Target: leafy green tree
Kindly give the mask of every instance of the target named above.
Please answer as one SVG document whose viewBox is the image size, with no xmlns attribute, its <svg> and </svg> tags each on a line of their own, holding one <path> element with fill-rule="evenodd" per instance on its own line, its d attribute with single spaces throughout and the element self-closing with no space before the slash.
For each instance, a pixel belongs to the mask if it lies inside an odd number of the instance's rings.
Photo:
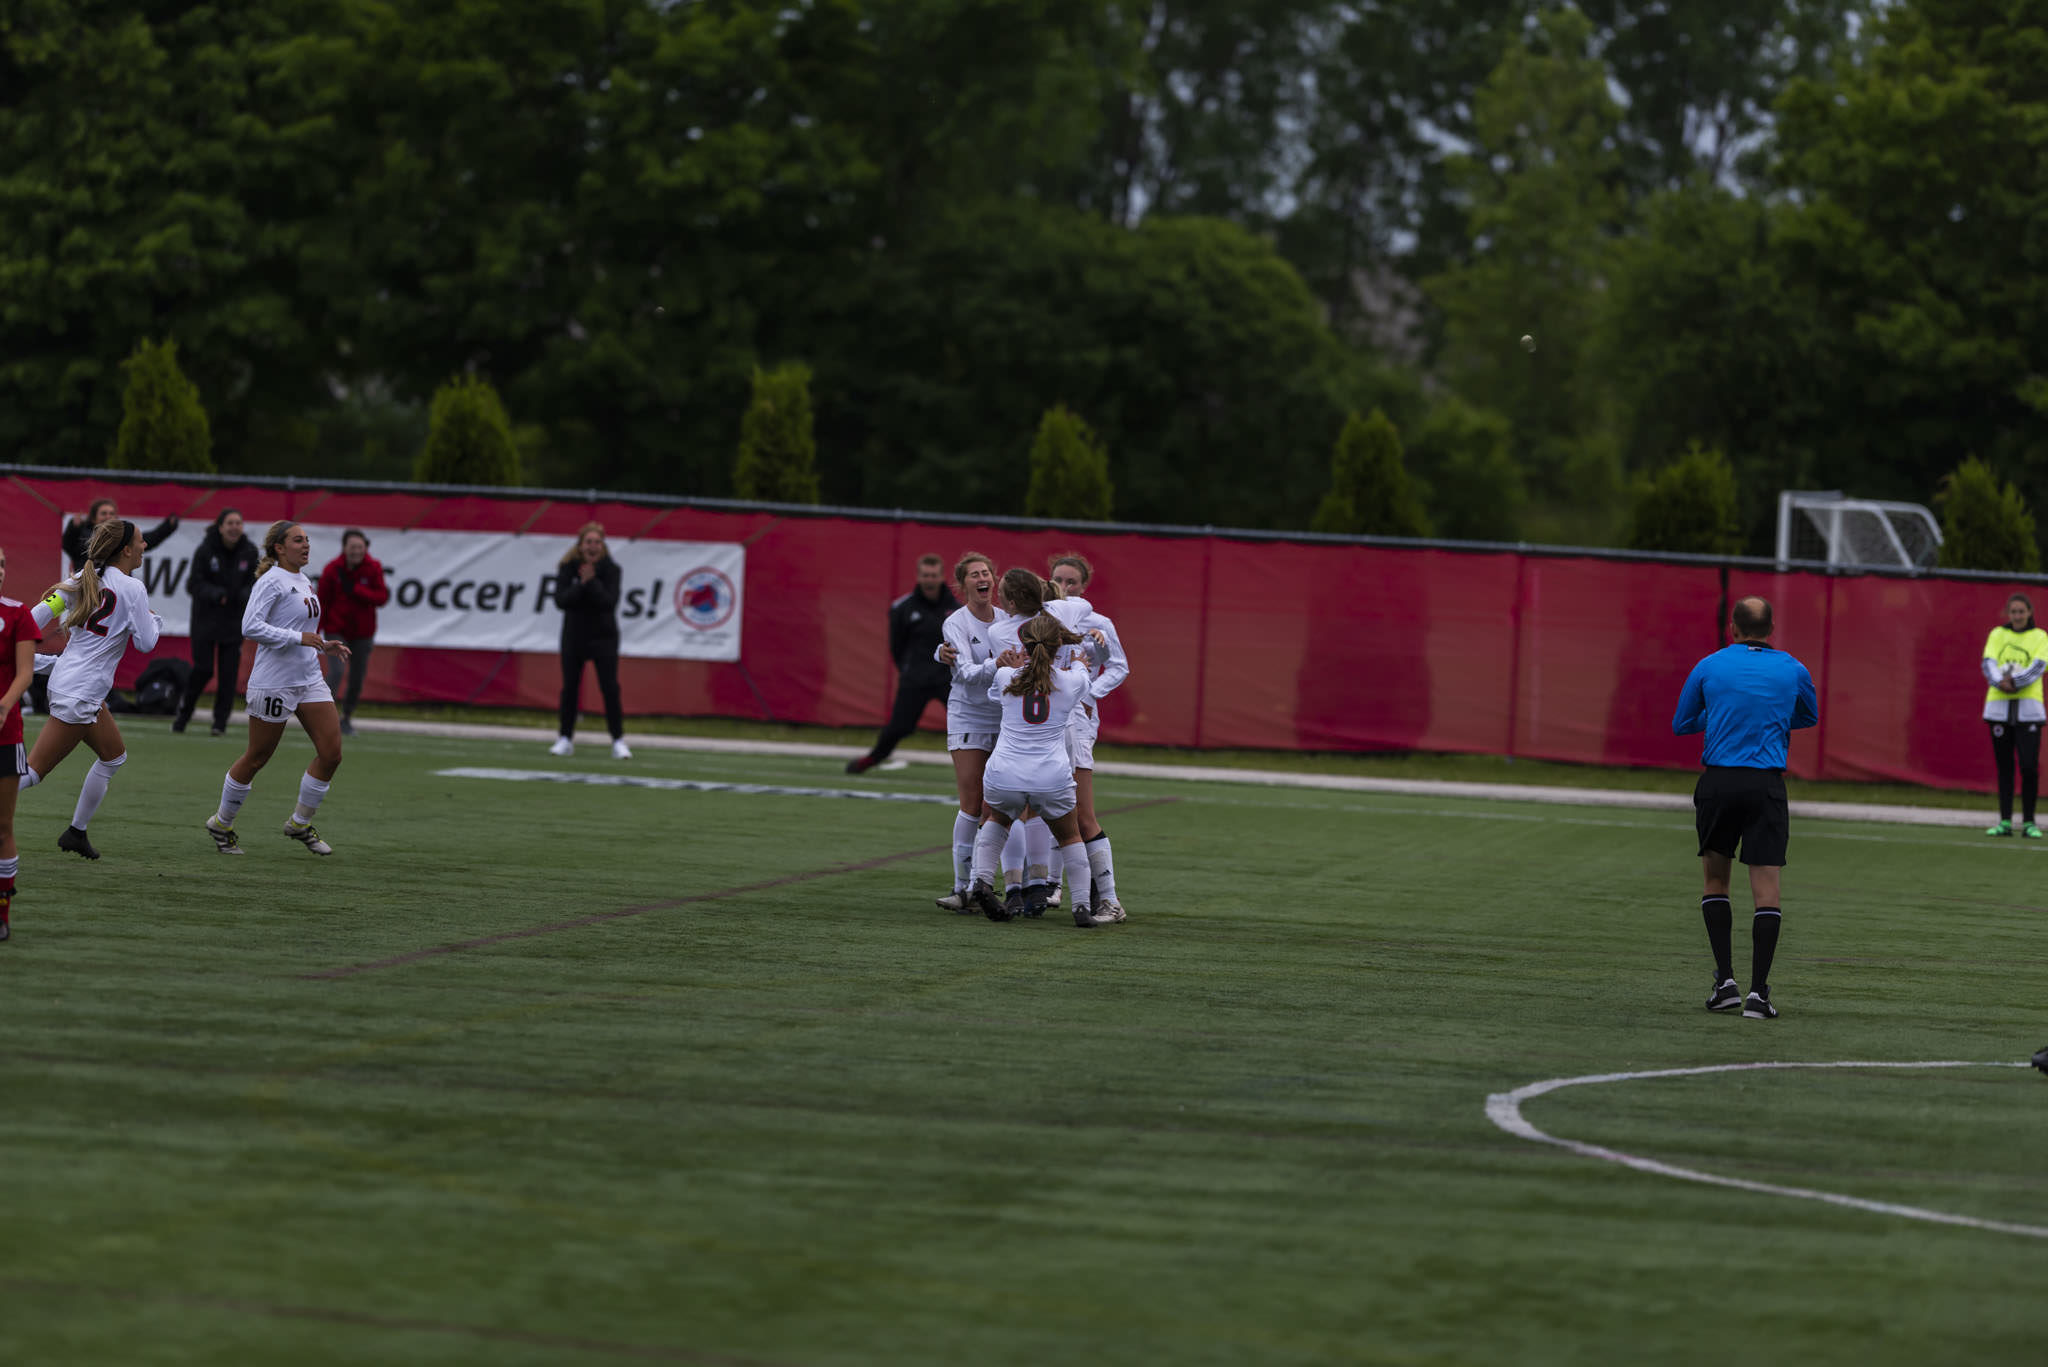
<svg viewBox="0 0 2048 1367">
<path fill-rule="evenodd" d="M 198 391 L 179 367 L 175 341 L 151 342 L 145 338 L 123 365 L 127 380 L 123 401 L 124 414 L 107 465 L 118 468 L 212 473 L 216 468 L 211 452 L 211 431 Z"/>
<path fill-rule="evenodd" d="M 1526 497 L 1520 470 L 1512 458 L 1508 420 L 1449 395 L 1431 408 L 1418 426 L 1406 452 L 1436 535 L 1457 540 L 1514 541 L 1522 539 L 1521 517 Z"/>
<path fill-rule="evenodd" d="M 1476 151 L 1453 161 L 1454 180 L 1470 198 L 1470 232 L 1478 246 L 1470 260 L 1427 282 L 1446 319 L 1441 371 L 1462 398 L 1505 415 L 1510 422 L 1516 463 L 1526 472 L 1533 496 L 1579 509 L 1595 481 L 1583 465 L 1607 414 L 1608 398 L 1600 372 L 1586 360 L 1598 323 L 1610 241 L 1626 219 L 1614 133 L 1620 118 L 1602 63 L 1587 53 L 1590 26 L 1575 10 L 1545 12 L 1535 42 L 1512 47 L 1479 92 L 1474 113 Z"/>
<path fill-rule="evenodd" d="M 476 376 L 460 376 L 445 383 L 434 395 L 429 415 L 429 431 L 414 468 L 414 480 L 423 483 L 511 487 L 523 482 L 519 452 L 505 408 L 492 384 Z"/>
<path fill-rule="evenodd" d="M 2040 569 L 2040 553 L 2033 517 L 2018 489 L 2011 482 L 2001 482 L 1987 462 L 1971 457 L 1945 477 L 1934 499 L 1942 520 L 1943 539 L 1938 562 L 1944 568 L 2033 573 Z"/>
<path fill-rule="evenodd" d="M 1743 549 L 1734 472 L 1724 454 L 1695 445 L 1669 466 L 1638 484 L 1627 544 L 1631 549 L 1709 554 L 1737 554 Z"/>
<path fill-rule="evenodd" d="M 809 384 L 812 372 L 803 365 L 793 363 L 754 373 L 753 396 L 742 421 L 740 446 L 732 480 L 736 498 L 786 503 L 818 503 L 820 498 Z"/>
<path fill-rule="evenodd" d="M 1028 516 L 1073 521 L 1107 521 L 1111 513 L 1113 491 L 1105 448 L 1085 422 L 1062 404 L 1047 410 L 1039 426 L 1030 454 L 1030 481 L 1026 492 L 1025 511 Z"/>
<path fill-rule="evenodd" d="M 1310 531 L 1357 535 L 1424 537 L 1430 535 L 1430 525 L 1406 470 L 1399 434 L 1385 413 L 1375 408 L 1367 419 L 1350 413 L 1335 445 L 1331 465 L 1331 485 L 1311 517 Z"/>
</svg>

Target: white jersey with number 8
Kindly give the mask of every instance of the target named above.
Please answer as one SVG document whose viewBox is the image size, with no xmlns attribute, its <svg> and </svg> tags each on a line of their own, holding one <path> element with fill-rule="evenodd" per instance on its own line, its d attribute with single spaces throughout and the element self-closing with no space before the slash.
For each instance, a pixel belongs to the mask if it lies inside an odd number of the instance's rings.
<svg viewBox="0 0 2048 1367">
<path fill-rule="evenodd" d="M 247 684 L 247 692 L 254 693 L 311 686 L 322 681 L 319 651 L 302 643 L 301 632 L 319 632 L 321 608 L 315 588 L 303 572 L 289 572 L 275 566 L 257 579 L 244 612 L 241 629 L 244 637 L 257 642 L 259 647 Z"/>
<path fill-rule="evenodd" d="M 1004 691 L 1020 671 L 1007 667 L 997 670 L 990 694 L 1001 705 L 1003 716 L 997 746 L 989 758 L 985 782 L 1026 790 L 1071 780 L 1072 770 L 1066 747 L 1066 733 L 1074 708 L 1087 697 L 1088 676 L 1082 667 L 1057 668 L 1052 671 L 1052 691 L 1042 694 L 1013 694 Z"/>
</svg>

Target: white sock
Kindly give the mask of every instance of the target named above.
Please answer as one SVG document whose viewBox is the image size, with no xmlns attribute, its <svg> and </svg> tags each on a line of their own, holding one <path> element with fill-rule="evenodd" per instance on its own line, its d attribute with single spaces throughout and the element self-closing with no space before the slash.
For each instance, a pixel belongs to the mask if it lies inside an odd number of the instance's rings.
<svg viewBox="0 0 2048 1367">
<path fill-rule="evenodd" d="M 1076 910 L 1090 906 L 1087 896 L 1088 873 L 1089 859 L 1082 842 L 1077 841 L 1057 848 L 1057 853 L 1068 883 L 1072 891 L 1072 909 Z"/>
<path fill-rule="evenodd" d="M 985 882 L 993 887 L 1002 848 L 1007 835 L 1006 829 L 997 821 L 990 819 L 981 825 L 973 851 L 970 877 L 973 882 Z"/>
<path fill-rule="evenodd" d="M 1015 821 L 1008 828 L 1000 859 L 1006 890 L 1020 888 L 1023 882 L 1023 872 L 1027 859 L 1027 822 Z"/>
<path fill-rule="evenodd" d="M 23 767 L 28 771 L 19 778 L 18 791 L 24 791 L 37 785 L 42 781 L 44 776 L 28 766 Z"/>
<path fill-rule="evenodd" d="M 218 823 L 223 826 L 232 826 L 235 818 L 251 790 L 250 785 L 239 784 L 230 774 L 224 778 L 220 804 L 217 814 Z"/>
<path fill-rule="evenodd" d="M 111 761 L 96 759 L 89 769 L 81 788 L 80 796 L 76 805 L 71 825 L 80 830 L 86 829 L 90 821 L 107 794 L 109 786 L 116 772 L 125 763 L 126 757 L 124 753 Z"/>
<path fill-rule="evenodd" d="M 310 824 L 329 787 L 329 782 L 317 779 L 308 772 L 301 779 L 298 803 L 293 812 L 292 821 L 300 825 Z"/>
<path fill-rule="evenodd" d="M 1026 826 L 1026 858 L 1025 879 L 1026 885 L 1038 885 L 1050 882 L 1053 861 L 1054 839 L 1049 827 L 1042 818 L 1034 817 Z"/>
<path fill-rule="evenodd" d="M 1106 832 L 1102 832 L 1085 843 L 1087 865 L 1092 877 L 1096 896 L 1103 902 L 1117 901 L 1111 845 Z"/>
<path fill-rule="evenodd" d="M 11 884 L 18 876 L 19 856 L 13 856 L 0 859 L 0 883 Z"/>
<path fill-rule="evenodd" d="M 964 891 L 972 884 L 975 844 L 979 831 L 979 823 L 975 817 L 963 812 L 955 812 L 952 839 L 952 851 L 955 891 Z"/>
</svg>

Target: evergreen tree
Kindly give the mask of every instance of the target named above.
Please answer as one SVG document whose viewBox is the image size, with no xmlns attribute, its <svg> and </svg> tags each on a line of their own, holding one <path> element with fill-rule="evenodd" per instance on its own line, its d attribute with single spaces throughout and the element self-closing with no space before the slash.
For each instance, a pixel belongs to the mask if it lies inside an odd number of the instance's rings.
<svg viewBox="0 0 2048 1367">
<path fill-rule="evenodd" d="M 116 468 L 212 473 L 217 468 L 212 457 L 210 426 L 196 387 L 179 368 L 175 341 L 157 343 L 144 339 L 121 365 L 127 376 L 123 416 L 108 464 Z"/>
<path fill-rule="evenodd" d="M 1943 540 L 1938 559 L 1941 567 L 2006 572 L 2037 572 L 2040 564 L 2034 519 L 2014 484 L 2001 482 L 1986 461 L 1971 457 L 1945 477 L 1934 501 L 1941 513 Z"/>
<path fill-rule="evenodd" d="M 415 465 L 414 480 L 424 483 L 488 486 L 516 486 L 522 482 L 521 461 L 506 410 L 492 384 L 476 376 L 459 376 L 440 386 L 431 403 L 428 436 Z"/>
<path fill-rule="evenodd" d="M 1113 495 L 1105 446 L 1085 422 L 1062 404 L 1045 412 L 1031 451 L 1026 507 L 1027 516 L 1074 521 L 1106 521 L 1110 517 Z"/>
<path fill-rule="evenodd" d="M 1683 456 L 1637 486 L 1628 545 L 1631 549 L 1709 554 L 1738 554 L 1743 547 L 1735 474 L 1725 454 L 1693 444 Z"/>
<path fill-rule="evenodd" d="M 1403 451 L 1398 432 L 1382 410 L 1374 409 L 1369 419 L 1350 413 L 1333 452 L 1331 487 L 1316 510 L 1309 527 L 1312 531 L 1357 535 L 1424 537 L 1430 534 L 1430 523 L 1403 462 Z"/>
<path fill-rule="evenodd" d="M 743 419 L 739 452 L 734 469 L 734 493 L 736 498 L 774 502 L 816 504 L 820 501 L 808 367 L 791 362 L 766 372 L 755 368 L 751 401 Z"/>
</svg>

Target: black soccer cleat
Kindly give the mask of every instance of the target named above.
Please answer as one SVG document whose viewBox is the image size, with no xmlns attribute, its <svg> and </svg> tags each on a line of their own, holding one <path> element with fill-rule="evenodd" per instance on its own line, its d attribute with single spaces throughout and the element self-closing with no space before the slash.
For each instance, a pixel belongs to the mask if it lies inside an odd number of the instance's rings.
<svg viewBox="0 0 2048 1367">
<path fill-rule="evenodd" d="M 1719 1012 L 1735 1009 L 1743 1006 L 1743 995 L 1735 980 L 1731 978 L 1717 982 L 1705 1004 L 1707 1010 Z"/>
<path fill-rule="evenodd" d="M 89 841 L 86 830 L 71 826 L 67 826 L 66 830 L 59 836 L 57 844 L 60 851 L 76 853 L 89 860 L 97 860 L 102 856 Z"/>
<path fill-rule="evenodd" d="M 1039 884 L 1026 889 L 1021 914 L 1026 918 L 1034 919 L 1042 917 L 1048 908 L 1047 885 Z"/>
<path fill-rule="evenodd" d="M 976 882 L 970 891 L 970 897 L 975 907 L 979 908 L 987 918 L 993 921 L 1007 921 L 1012 919 L 1003 901 L 996 897 L 991 886 L 985 882 Z"/>
<path fill-rule="evenodd" d="M 2048 1075 L 2048 1047 L 2044 1047 L 2033 1055 L 2031 1060 L 2032 1066 L 2043 1073 Z"/>
<path fill-rule="evenodd" d="M 1022 887 L 1009 889 L 1004 898 L 1005 920 L 1012 920 L 1024 915 L 1025 900 Z"/>
<path fill-rule="evenodd" d="M 1757 1019 L 1776 1019 L 1779 1014 L 1776 1008 L 1771 1004 L 1767 988 L 1750 992 L 1742 1005 L 1744 1018 Z"/>
</svg>

